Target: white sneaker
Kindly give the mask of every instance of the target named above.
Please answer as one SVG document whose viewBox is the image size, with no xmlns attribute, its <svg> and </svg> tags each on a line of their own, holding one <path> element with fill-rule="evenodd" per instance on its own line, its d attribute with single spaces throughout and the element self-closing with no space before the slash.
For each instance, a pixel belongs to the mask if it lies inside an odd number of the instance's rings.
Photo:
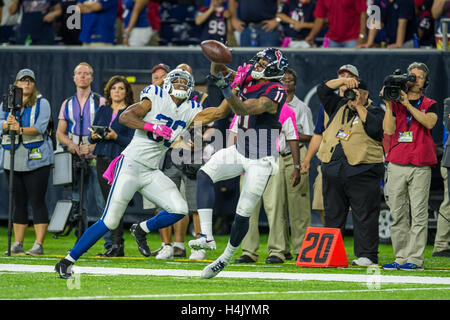
<svg viewBox="0 0 450 320">
<path fill-rule="evenodd" d="M 191 249 L 200 250 L 200 249 L 211 250 L 215 250 L 216 248 L 216 244 L 214 240 L 207 240 L 206 236 L 202 234 L 201 235 L 199 238 L 192 240 L 190 240 L 188 244 Z"/>
<path fill-rule="evenodd" d="M 219 258 L 215 260 L 215 261 L 204 268 L 201 274 L 201 278 L 207 279 L 212 278 L 214 277 L 224 269 L 228 264 L 229 263 L 224 260 L 221 255 Z"/>
<path fill-rule="evenodd" d="M 357 266 L 376 266 L 379 264 L 375 263 L 368 258 L 366 257 L 361 257 L 352 261 L 352 265 Z"/>
<path fill-rule="evenodd" d="M 191 254 L 189 258 L 189 260 L 205 260 L 206 256 L 206 251 L 204 249 L 196 250 L 195 249 L 191 249 Z"/>
<path fill-rule="evenodd" d="M 166 260 L 173 259 L 174 257 L 174 250 L 172 246 L 173 245 L 164 245 L 163 247 L 156 256 L 155 258 L 159 260 Z"/>
</svg>

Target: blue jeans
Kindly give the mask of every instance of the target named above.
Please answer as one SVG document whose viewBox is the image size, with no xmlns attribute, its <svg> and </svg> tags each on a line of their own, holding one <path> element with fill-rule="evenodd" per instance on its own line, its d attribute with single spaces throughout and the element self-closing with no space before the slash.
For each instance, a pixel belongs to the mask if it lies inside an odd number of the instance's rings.
<svg viewBox="0 0 450 320">
<path fill-rule="evenodd" d="M 336 42 L 330 39 L 329 40 L 329 48 L 355 48 L 357 44 L 357 40 L 351 40 L 343 42 Z"/>
<path fill-rule="evenodd" d="M 261 29 L 262 24 L 256 24 L 255 29 L 257 36 L 256 40 L 257 42 L 256 47 L 278 47 L 281 43 L 279 31 L 277 29 L 271 32 L 266 32 Z M 240 36 L 240 47 L 252 47 L 251 34 L 251 28 L 245 27 Z"/>
<path fill-rule="evenodd" d="M 90 216 L 98 217 L 100 219 L 103 214 L 103 210 L 105 206 L 105 202 L 98 182 L 97 175 L 96 167 L 88 164 L 87 171 L 84 176 L 83 191 L 83 209 L 86 213 L 84 220 L 85 230 L 88 226 L 88 218 L 89 212 L 88 208 L 92 208 L 96 211 L 92 214 Z M 80 201 L 80 179 L 79 172 L 75 171 L 75 174 L 73 178 L 72 199 L 74 201 Z M 107 232 L 104 237 L 105 242 L 104 247 L 108 248 L 112 246 L 111 233 Z M 94 204 L 92 205 L 92 201 L 88 200 L 94 200 Z M 93 198 L 89 199 L 90 194 Z M 88 206 L 88 203 L 91 204 L 91 206 Z"/>
</svg>

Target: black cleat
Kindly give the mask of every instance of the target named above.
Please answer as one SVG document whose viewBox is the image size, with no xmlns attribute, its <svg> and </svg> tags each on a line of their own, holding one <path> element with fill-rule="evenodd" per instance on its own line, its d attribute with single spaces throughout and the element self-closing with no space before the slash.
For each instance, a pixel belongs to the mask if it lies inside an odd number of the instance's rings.
<svg viewBox="0 0 450 320">
<path fill-rule="evenodd" d="M 64 258 L 65 259 L 61 259 L 55 266 L 54 270 L 59 274 L 60 278 L 65 279 L 72 279 L 72 271 L 73 263 L 70 261 Z"/>
<path fill-rule="evenodd" d="M 143 255 L 143 256 L 148 257 L 152 254 L 149 247 L 147 243 L 146 236 L 147 233 L 138 225 L 140 224 L 133 224 L 130 229 L 131 233 L 135 238 L 137 243 L 139 252 Z"/>
</svg>

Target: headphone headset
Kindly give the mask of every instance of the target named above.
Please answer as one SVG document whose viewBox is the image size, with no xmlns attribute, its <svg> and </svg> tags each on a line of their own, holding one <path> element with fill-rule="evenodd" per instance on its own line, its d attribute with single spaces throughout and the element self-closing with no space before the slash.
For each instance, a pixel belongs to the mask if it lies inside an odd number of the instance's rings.
<svg viewBox="0 0 450 320">
<path fill-rule="evenodd" d="M 412 69 L 416 68 L 425 72 L 425 76 L 424 84 L 422 90 L 425 90 L 428 86 L 430 82 L 430 73 L 429 69 L 426 64 L 419 62 L 414 62 L 410 64 L 407 69 L 409 73 Z"/>
</svg>

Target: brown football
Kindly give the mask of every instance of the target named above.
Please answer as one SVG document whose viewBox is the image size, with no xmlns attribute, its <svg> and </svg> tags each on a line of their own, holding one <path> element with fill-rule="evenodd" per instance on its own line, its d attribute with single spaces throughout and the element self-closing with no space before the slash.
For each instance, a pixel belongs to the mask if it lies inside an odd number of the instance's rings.
<svg viewBox="0 0 450 320">
<path fill-rule="evenodd" d="M 206 58 L 212 62 L 223 64 L 229 64 L 232 60 L 232 55 L 230 50 L 222 43 L 218 41 L 214 40 L 204 40 L 200 45 L 203 52 Z"/>
</svg>

